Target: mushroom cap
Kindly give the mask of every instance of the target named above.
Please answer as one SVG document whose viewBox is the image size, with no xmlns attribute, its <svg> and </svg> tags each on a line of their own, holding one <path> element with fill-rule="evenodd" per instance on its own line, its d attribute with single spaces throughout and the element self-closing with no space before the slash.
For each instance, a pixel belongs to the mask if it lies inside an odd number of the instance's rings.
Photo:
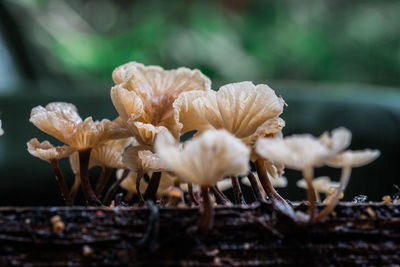
<svg viewBox="0 0 400 267">
<path fill-rule="evenodd" d="M 162 126 L 168 129 L 172 133 L 175 138 L 178 138 L 182 126 L 179 122 L 179 120 L 175 113 L 173 105 L 174 102 L 182 92 L 197 90 L 210 90 L 211 81 L 198 70 L 191 70 L 187 68 L 180 68 L 173 70 L 165 70 L 157 66 L 148 66 L 135 62 L 130 62 L 115 69 L 113 73 L 113 79 L 116 84 L 111 93 L 114 105 L 122 118 L 126 120 L 131 120 L 131 124 L 137 121 L 146 124 L 150 124 L 156 127 Z M 120 99 L 125 96 L 129 97 L 129 100 Z M 133 131 L 135 138 L 137 133 Z M 140 137 L 137 141 L 141 142 Z M 126 92 L 122 89 L 133 93 Z"/>
<path fill-rule="evenodd" d="M 164 132 L 157 137 L 155 144 L 156 152 L 160 157 L 161 161 L 183 181 L 196 184 L 203 186 L 211 186 L 217 183 L 217 181 L 226 176 L 246 174 L 248 170 L 249 153 L 249 149 L 238 139 L 224 130 L 209 130 L 193 139 L 186 142 L 182 149 L 179 149 L 178 145 L 174 145 L 172 135 L 168 132 Z"/>
<path fill-rule="evenodd" d="M 97 166 L 95 165 L 103 166 L 103 165 L 111 168 L 115 168 L 120 169 L 124 168 L 124 165 L 122 161 L 122 155 L 124 148 L 131 143 L 132 139 L 130 137 L 125 139 L 113 140 L 107 142 L 100 146 L 95 147 L 91 152 L 90 161 L 90 166 Z"/>
<path fill-rule="evenodd" d="M 44 132 L 73 147 L 79 150 L 88 148 L 92 148 L 105 142 L 110 139 L 121 138 L 121 133 L 120 133 L 114 129 L 115 123 L 108 121 L 110 120 L 94 121 L 90 116 L 83 121 L 79 115 L 75 106 L 71 104 L 62 102 L 49 103 L 44 109 L 42 106 L 38 106 L 32 109 L 30 120 L 34 125 Z"/>
<path fill-rule="evenodd" d="M 30 122 L 34 124 L 37 128 L 61 141 L 65 143 L 65 136 L 69 136 L 73 134 L 75 128 L 82 120 L 78 113 L 76 108 L 73 104 L 61 102 L 54 102 L 48 104 L 45 108 L 41 106 L 34 107 L 31 112 L 30 118 Z"/>
<path fill-rule="evenodd" d="M 167 166 L 161 161 L 158 155 L 154 153 L 147 149 L 147 147 L 138 145 L 140 146 L 133 146 L 128 148 L 125 152 L 123 158 L 123 162 L 126 167 L 133 171 L 137 172 L 140 170 L 144 172 L 153 171 L 158 171 L 167 170 Z"/>
<path fill-rule="evenodd" d="M 239 138 L 244 138 L 253 134 L 259 126 L 268 120 L 278 116 L 283 112 L 284 101 L 280 98 L 276 96 L 275 92 L 271 88 L 264 84 L 255 85 L 251 82 L 243 82 L 228 84 L 221 87 L 217 93 L 208 92 L 206 97 L 199 98 L 192 103 L 199 115 L 209 122 L 214 128 L 219 129 L 224 128 Z"/>
<path fill-rule="evenodd" d="M 275 139 L 267 138 L 260 138 L 256 144 L 256 153 L 264 158 L 276 163 L 284 164 L 287 167 L 298 170 L 304 170 L 306 167 L 322 165 L 328 158 L 332 156 L 332 151 L 327 148 L 320 140 L 308 134 L 303 134 L 301 135 L 293 135 L 282 139 L 274 138 Z"/>
<path fill-rule="evenodd" d="M 271 178 L 270 181 L 273 187 L 280 188 L 284 188 L 287 186 L 288 182 L 287 178 L 284 176 L 277 176 L 279 177 Z M 241 181 L 244 184 L 248 186 L 251 186 L 250 182 L 248 178 L 249 177 L 243 177 Z M 257 183 L 260 188 L 262 188 L 262 186 L 260 181 L 258 178 L 258 174 L 255 172 L 253 172 L 253 174 L 257 179 Z"/>
<path fill-rule="evenodd" d="M 196 130 L 199 132 L 202 132 L 213 127 L 202 117 L 197 113 L 195 108 L 193 104 L 193 101 L 201 97 L 205 97 L 208 93 L 205 91 L 195 90 L 181 93 L 178 98 L 174 101 L 173 105 L 176 119 L 181 125 L 181 134 L 189 131 Z"/>
<path fill-rule="evenodd" d="M 340 154 L 336 155 L 325 162 L 328 166 L 336 168 L 351 167 L 351 168 L 360 167 L 364 165 L 368 164 L 373 161 L 380 156 L 380 151 L 378 150 L 365 149 L 365 150 L 354 151 L 348 150 Z"/>
<path fill-rule="evenodd" d="M 30 154 L 45 161 L 50 162 L 53 160 L 58 160 L 69 156 L 76 150 L 72 147 L 66 146 L 61 146 L 55 147 L 48 141 L 44 141 L 41 143 L 35 138 L 33 138 L 27 143 L 28 151 Z"/>
<path fill-rule="evenodd" d="M 323 133 L 320 137 L 320 141 L 324 143 L 327 147 L 336 153 L 337 153 L 344 150 L 345 149 L 349 146 L 351 141 L 352 135 L 350 131 L 344 127 L 340 127 L 333 130 L 332 131 L 330 136 L 328 132 Z"/>
<path fill-rule="evenodd" d="M 328 194 L 331 192 L 331 188 L 338 188 L 340 184 L 339 182 L 332 182 L 328 176 L 322 176 L 320 177 L 314 178 L 312 182 L 314 189 L 317 192 Z M 306 189 L 307 189 L 307 184 L 305 180 L 303 179 L 301 179 L 297 181 L 296 185 L 301 188 Z"/>
</svg>

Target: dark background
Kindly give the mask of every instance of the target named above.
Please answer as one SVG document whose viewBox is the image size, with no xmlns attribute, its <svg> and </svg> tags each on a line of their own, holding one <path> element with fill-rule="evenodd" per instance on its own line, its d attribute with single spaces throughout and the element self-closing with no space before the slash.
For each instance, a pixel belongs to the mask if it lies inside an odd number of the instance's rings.
<svg viewBox="0 0 400 267">
<path fill-rule="evenodd" d="M 352 149 L 373 148 L 380 149 L 383 155 L 369 166 L 354 170 L 346 195 L 347 201 L 359 194 L 365 194 L 372 200 L 380 200 L 382 195 L 396 193 L 393 184 L 400 183 L 398 161 L 400 149 L 400 22 L 400 3 L 396 1 L 246 1 L 242 0 L 220 1 L 171 0 L 167 1 L 120 1 L 86 0 L 63 1 L 55 0 L 1 0 L 0 5 L 0 111 L 5 133 L 0 139 L 0 205 L 49 205 L 62 204 L 56 183 L 49 165 L 29 155 L 25 144 L 32 136 L 58 144 L 56 140 L 42 133 L 29 123 L 30 110 L 36 105 L 45 105 L 52 101 L 67 101 L 76 104 L 82 117 L 92 116 L 96 119 L 108 118 L 113 120 L 117 115 L 109 97 L 112 70 L 119 65 L 132 60 L 168 68 L 183 66 L 199 69 L 211 78 L 214 90 L 227 83 L 248 80 L 258 83 L 266 83 L 276 90 L 288 104 L 282 116 L 286 120 L 285 135 L 308 132 L 317 135 L 339 126 L 345 126 L 353 132 Z M 301 174 L 287 169 L 289 188 L 279 189 L 283 196 L 293 200 L 305 199 L 305 193 L 295 185 Z M 336 181 L 340 174 L 339 170 L 325 168 L 316 170 L 317 175 L 329 175 Z M 72 175 L 66 159 L 61 164 L 68 181 L 72 183 Z"/>
</svg>

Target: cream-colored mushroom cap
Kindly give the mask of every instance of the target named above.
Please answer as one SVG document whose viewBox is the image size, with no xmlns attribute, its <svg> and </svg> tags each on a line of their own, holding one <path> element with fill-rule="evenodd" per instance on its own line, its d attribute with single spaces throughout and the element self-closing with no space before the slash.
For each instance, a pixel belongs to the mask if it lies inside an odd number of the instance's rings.
<svg viewBox="0 0 400 267">
<path fill-rule="evenodd" d="M 350 167 L 353 168 L 362 166 L 368 164 L 373 161 L 380 156 L 380 151 L 378 150 L 364 149 L 366 150 L 354 151 L 348 150 L 329 159 L 326 163 L 328 166 L 338 168 L 346 167 Z"/>
<path fill-rule="evenodd" d="M 49 142 L 44 140 L 41 144 L 36 138 L 33 138 L 27 143 L 28 151 L 30 154 L 36 157 L 46 161 L 50 162 L 53 160 L 58 160 L 67 157 L 72 154 L 75 150 L 74 148 L 67 146 L 61 146 L 55 147 Z"/>
<path fill-rule="evenodd" d="M 312 184 L 314 188 L 315 191 L 327 194 L 331 192 L 332 189 L 330 188 L 338 188 L 340 183 L 331 181 L 329 177 L 327 176 L 323 176 L 313 179 Z M 303 179 L 301 179 L 297 181 L 296 185 L 301 188 L 306 189 L 307 189 L 307 184 L 305 180 Z"/>
<path fill-rule="evenodd" d="M 259 126 L 268 120 L 278 116 L 283 112 L 284 101 L 280 98 L 276 96 L 275 92 L 271 88 L 264 84 L 255 85 L 251 82 L 241 82 L 224 85 L 216 93 L 208 92 L 206 97 L 200 98 L 194 101 L 193 104 L 198 114 L 210 123 L 216 129 L 224 128 L 239 138 L 244 138 L 253 134 Z"/>
<path fill-rule="evenodd" d="M 90 161 L 90 166 L 96 166 L 94 165 L 104 166 L 102 165 L 112 168 L 124 168 L 124 165 L 122 161 L 122 155 L 123 151 L 127 145 L 131 142 L 131 138 L 127 138 L 125 139 L 111 140 L 100 146 L 95 147 L 91 152 Z"/>
<path fill-rule="evenodd" d="M 119 133 L 114 131 L 113 127 L 113 123 L 108 120 L 94 121 L 90 116 L 83 121 L 77 112 L 76 107 L 72 104 L 60 102 L 55 102 L 47 105 L 46 108 L 39 106 L 32 109 L 30 120 L 34 125 L 44 132 L 73 147 L 79 150 L 93 147 L 107 141 L 109 139 L 119 138 Z"/>
<path fill-rule="evenodd" d="M 155 145 L 156 151 L 160 158 L 168 167 L 172 171 L 183 181 L 197 184 L 203 186 L 212 186 L 225 176 L 246 174 L 248 170 L 249 154 L 249 149 L 238 139 L 224 130 L 208 130 L 194 139 L 187 141 L 182 150 L 176 145 L 171 144 L 172 137 L 168 132 L 164 132 L 157 137 Z"/>
<path fill-rule="evenodd" d="M 167 170 L 167 166 L 161 161 L 158 155 L 145 148 L 147 147 L 139 145 L 140 146 L 133 146 L 128 148 L 125 152 L 123 156 L 123 162 L 125 166 L 131 170 L 136 172 L 140 171 L 144 172 L 153 171 L 158 171 Z"/>
<path fill-rule="evenodd" d="M 344 127 L 340 127 L 333 130 L 332 131 L 330 136 L 328 132 L 326 132 L 319 138 L 321 142 L 322 142 L 330 149 L 336 153 L 341 151 L 347 148 L 350 144 L 352 135 L 350 131 Z"/>
<path fill-rule="evenodd" d="M 270 181 L 273 187 L 280 188 L 284 188 L 287 186 L 288 182 L 287 178 L 284 176 L 279 176 L 275 178 L 271 178 Z M 251 186 L 251 184 L 248 178 L 247 177 L 243 177 L 241 181 L 244 184 L 248 186 Z M 263 188 L 262 187 L 260 180 L 256 177 L 258 177 L 258 174 L 255 172 L 253 172 L 253 174 L 256 178 L 258 186 L 261 188 Z"/>
<path fill-rule="evenodd" d="M 147 144 L 155 140 L 140 139 L 142 138 L 135 135 L 144 129 L 134 130 L 139 127 L 133 123 L 140 122 L 144 124 L 150 124 L 156 127 L 162 126 L 171 131 L 174 137 L 178 138 L 182 126 L 174 111 L 173 103 L 178 97 L 183 92 L 195 90 L 210 90 L 210 80 L 198 70 L 192 70 L 185 68 L 179 68 L 175 70 L 165 70 L 160 67 L 154 66 L 148 66 L 135 62 L 130 62 L 115 69 L 113 73 L 113 78 L 117 85 L 111 91 L 111 95 L 113 103 L 121 117 L 126 120 L 130 120 L 129 124 L 133 131 L 133 133 L 140 143 Z"/>
<path fill-rule="evenodd" d="M 202 132 L 208 129 L 213 128 L 206 120 L 197 113 L 193 105 L 193 101 L 201 97 L 205 97 L 208 93 L 206 91 L 194 90 L 195 91 L 184 92 L 180 94 L 173 104 L 176 120 L 180 123 L 182 128 L 181 133 L 184 133 L 193 130 L 197 130 L 198 132 Z"/>
<path fill-rule="evenodd" d="M 307 134 L 301 135 L 293 135 L 282 139 L 274 138 L 275 139 L 267 138 L 262 138 L 257 141 L 256 146 L 256 153 L 264 158 L 276 163 L 280 163 L 290 168 L 298 170 L 302 170 L 308 167 L 317 166 L 322 164 L 333 154 L 319 139 Z"/>
</svg>

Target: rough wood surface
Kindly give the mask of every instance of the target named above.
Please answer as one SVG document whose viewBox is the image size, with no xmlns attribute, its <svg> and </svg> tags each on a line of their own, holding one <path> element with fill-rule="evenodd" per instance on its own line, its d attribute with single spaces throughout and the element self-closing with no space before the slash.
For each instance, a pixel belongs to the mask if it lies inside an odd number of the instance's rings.
<svg viewBox="0 0 400 267">
<path fill-rule="evenodd" d="M 244 265 L 263 266 L 270 264 L 319 266 L 340 265 L 359 265 L 370 266 L 400 264 L 400 205 L 385 204 L 381 203 L 363 204 L 342 203 L 335 210 L 334 214 L 320 223 L 313 225 L 295 225 L 285 218 L 277 215 L 268 204 L 246 208 L 237 206 L 216 208 L 214 229 L 206 234 L 199 234 L 195 229 L 200 215 L 197 208 L 174 209 L 153 207 L 149 209 L 64 207 L 46 208 L 15 208 L 9 207 L 0 208 L 0 266 L 9 265 L 72 266 L 113 264 L 117 265 L 166 266 L 177 266 Z M 64 230 L 58 234 L 54 233 L 51 218 L 58 214 L 65 226 Z M 296 209 L 306 209 L 303 204 Z"/>
</svg>

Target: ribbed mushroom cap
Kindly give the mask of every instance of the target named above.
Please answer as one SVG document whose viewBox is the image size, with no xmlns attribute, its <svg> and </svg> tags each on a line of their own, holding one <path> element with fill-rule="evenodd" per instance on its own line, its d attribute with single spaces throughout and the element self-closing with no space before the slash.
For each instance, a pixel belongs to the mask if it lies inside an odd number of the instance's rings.
<svg viewBox="0 0 400 267">
<path fill-rule="evenodd" d="M 208 129 L 213 128 L 206 120 L 197 113 L 194 107 L 193 102 L 195 100 L 206 96 L 208 92 L 204 91 L 194 90 L 195 91 L 184 92 L 180 94 L 173 104 L 176 120 L 180 122 L 182 126 L 181 134 L 193 130 L 197 130 L 198 132 L 202 132 Z"/>
<path fill-rule="evenodd" d="M 283 111 L 284 102 L 281 98 L 277 97 L 275 93 L 271 88 L 264 84 L 255 85 L 251 82 L 242 82 L 223 85 L 218 92 L 208 92 L 206 97 L 199 98 L 193 102 L 195 108 L 198 114 L 210 123 L 214 128 L 219 129 L 224 128 L 239 138 L 244 138 L 253 134 L 259 126 L 268 120 L 279 116 Z"/>
<path fill-rule="evenodd" d="M 209 130 L 193 139 L 186 142 L 182 149 L 179 149 L 178 145 L 174 145 L 172 136 L 168 132 L 164 132 L 157 137 L 155 145 L 156 151 L 162 162 L 167 165 L 168 169 L 174 172 L 182 181 L 197 184 L 203 186 L 211 186 L 217 183 L 221 179 L 225 176 L 246 174 L 248 170 L 249 154 L 249 149 L 238 139 L 224 130 Z"/>
<path fill-rule="evenodd" d="M 135 172 L 142 171 L 142 172 L 157 171 L 167 170 L 167 166 L 162 162 L 157 154 L 147 150 L 147 147 L 139 145 L 140 146 L 133 146 L 128 148 L 125 152 L 123 156 L 123 162 L 126 167 Z"/>
<path fill-rule="evenodd" d="M 145 130 L 152 131 L 161 126 L 166 128 L 172 133 L 175 138 L 178 138 L 182 126 L 179 122 L 179 118 L 176 116 L 173 105 L 174 102 L 182 92 L 197 90 L 210 90 L 210 80 L 198 70 L 192 70 L 185 68 L 179 68 L 175 70 L 165 70 L 160 67 L 154 66 L 148 66 L 135 62 L 131 62 L 114 69 L 113 76 L 116 86 L 112 88 L 111 93 L 113 103 L 121 117 L 129 124 L 133 134 L 141 144 L 152 145 L 155 139 L 147 139 L 142 136 L 137 136 L 140 132 Z M 151 124 L 153 128 L 135 124 L 135 122 L 140 122 L 143 124 Z M 152 134 L 153 137 L 160 132 Z"/>
<path fill-rule="evenodd" d="M 100 146 L 99 146 L 92 150 L 90 158 L 90 166 L 96 166 L 94 165 L 104 166 L 102 165 L 112 168 L 124 168 L 124 165 L 122 161 L 122 154 L 126 146 L 130 144 L 132 140 L 130 137 L 125 139 L 113 140 L 107 142 Z"/>
<path fill-rule="evenodd" d="M 49 103 L 44 109 L 42 106 L 38 106 L 32 109 L 30 120 L 34 125 L 44 132 L 73 147 L 79 150 L 88 148 L 92 148 L 105 142 L 111 139 L 120 138 L 120 133 L 113 128 L 114 123 L 108 120 L 94 121 L 90 116 L 83 121 L 77 112 L 76 107 L 72 104 L 60 102 Z"/>
<path fill-rule="evenodd" d="M 69 156 L 75 151 L 75 149 L 69 146 L 61 146 L 55 147 L 48 141 L 44 141 L 41 143 L 35 138 L 33 138 L 27 143 L 28 151 L 30 154 L 36 157 L 46 161 L 49 162 L 53 160 L 57 160 L 68 157 Z"/>
</svg>

